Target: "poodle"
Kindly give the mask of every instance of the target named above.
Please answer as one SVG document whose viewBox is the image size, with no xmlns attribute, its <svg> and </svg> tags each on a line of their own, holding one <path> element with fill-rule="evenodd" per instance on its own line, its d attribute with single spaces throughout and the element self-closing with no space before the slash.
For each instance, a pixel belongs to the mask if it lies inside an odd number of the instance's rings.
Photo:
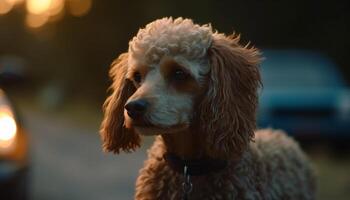
<svg viewBox="0 0 350 200">
<path fill-rule="evenodd" d="M 192 20 L 180 18 L 163 18 L 149 24 L 138 32 L 129 43 L 128 52 L 120 55 L 111 65 L 110 75 L 113 80 L 111 94 L 106 100 L 103 107 L 104 117 L 100 132 L 105 151 L 117 153 L 133 151 L 140 146 L 140 136 L 156 135 L 155 142 L 148 152 L 148 156 L 136 182 L 135 200 L 169 200 L 188 199 L 193 200 L 274 199 L 299 200 L 315 198 L 315 180 L 313 171 L 308 160 L 296 142 L 281 131 L 269 129 L 256 130 L 256 111 L 258 103 L 257 91 L 261 84 L 258 66 L 262 55 L 256 48 L 240 44 L 240 35 L 227 36 L 212 29 L 211 25 L 195 25 Z"/>
</svg>

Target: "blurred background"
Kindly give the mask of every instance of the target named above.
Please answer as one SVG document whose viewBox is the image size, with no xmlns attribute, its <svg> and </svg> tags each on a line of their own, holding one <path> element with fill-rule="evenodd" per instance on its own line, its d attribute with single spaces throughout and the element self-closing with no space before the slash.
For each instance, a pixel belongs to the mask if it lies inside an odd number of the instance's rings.
<svg viewBox="0 0 350 200">
<path fill-rule="evenodd" d="M 0 185 L 1 199 L 32 199 L 36 200 L 53 199 L 132 199 L 135 179 L 146 155 L 146 150 L 152 142 L 152 138 L 145 138 L 143 147 L 134 154 L 111 155 L 102 153 L 98 130 L 102 118 L 101 105 L 106 97 L 109 84 L 108 69 L 113 59 L 128 48 L 128 42 L 137 32 L 139 28 L 156 19 L 167 16 L 192 18 L 198 24 L 210 23 L 220 32 L 231 33 L 242 33 L 242 43 L 250 42 L 262 50 L 265 60 L 261 65 L 264 87 L 260 92 L 259 127 L 270 127 L 283 129 L 300 141 L 314 165 L 318 175 L 318 199 L 350 199 L 350 157 L 349 153 L 350 105 L 349 79 L 350 71 L 348 58 L 350 10 L 349 1 L 343 0 L 334 2 L 310 0 L 280 1 L 273 0 L 261 1 L 254 0 L 242 1 L 215 0 L 187 1 L 182 0 L 172 1 L 151 0 L 147 1 L 95 0 L 0 0 L 0 97 Z"/>
</svg>

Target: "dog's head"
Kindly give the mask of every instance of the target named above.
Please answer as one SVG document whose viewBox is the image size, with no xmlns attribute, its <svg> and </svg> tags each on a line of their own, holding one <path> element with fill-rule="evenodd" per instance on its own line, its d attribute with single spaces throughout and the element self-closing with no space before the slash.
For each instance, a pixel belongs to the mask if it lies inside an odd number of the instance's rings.
<svg viewBox="0 0 350 200">
<path fill-rule="evenodd" d="M 162 134 L 173 134 L 177 132 L 195 127 L 206 139 L 208 150 L 214 154 L 228 155 L 233 152 L 242 151 L 252 138 L 255 127 L 255 115 L 257 104 L 257 89 L 260 83 L 260 76 L 257 68 L 260 58 L 259 53 L 256 49 L 244 47 L 238 44 L 240 37 L 233 36 L 227 37 L 222 34 L 214 33 L 209 25 L 198 26 L 188 19 L 177 18 L 179 19 L 164 18 L 150 23 L 143 29 L 130 41 L 128 53 L 122 54 L 112 65 L 110 74 L 113 79 L 112 93 L 107 99 L 104 105 L 105 114 L 101 129 L 101 133 L 105 150 L 118 153 L 122 150 L 130 151 L 139 146 L 140 140 L 139 134 L 147 135 Z"/>
</svg>

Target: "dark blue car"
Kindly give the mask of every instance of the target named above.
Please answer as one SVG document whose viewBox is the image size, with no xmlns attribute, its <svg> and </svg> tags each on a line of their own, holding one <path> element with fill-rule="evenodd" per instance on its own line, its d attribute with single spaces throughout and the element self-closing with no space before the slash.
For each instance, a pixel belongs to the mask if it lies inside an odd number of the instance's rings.
<svg viewBox="0 0 350 200">
<path fill-rule="evenodd" d="M 294 136 L 302 138 L 311 138 L 346 139 L 350 138 L 350 92 L 337 66 L 326 56 L 318 52 L 303 50 L 265 50 L 264 55 L 265 59 L 261 66 L 262 77 L 264 86 L 260 93 L 260 105 L 258 117 L 258 124 L 260 128 L 270 127 L 284 130 Z"/>
</svg>

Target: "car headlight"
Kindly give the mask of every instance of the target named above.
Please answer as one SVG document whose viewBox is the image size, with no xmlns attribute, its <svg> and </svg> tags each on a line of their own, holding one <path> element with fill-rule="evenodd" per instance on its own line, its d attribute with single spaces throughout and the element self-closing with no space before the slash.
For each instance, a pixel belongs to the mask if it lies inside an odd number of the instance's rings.
<svg viewBox="0 0 350 200">
<path fill-rule="evenodd" d="M 12 150 L 14 148 L 16 139 L 17 129 L 17 125 L 12 111 L 10 106 L 5 104 L 1 105 L 0 106 L 0 154 L 5 153 Z"/>
</svg>

